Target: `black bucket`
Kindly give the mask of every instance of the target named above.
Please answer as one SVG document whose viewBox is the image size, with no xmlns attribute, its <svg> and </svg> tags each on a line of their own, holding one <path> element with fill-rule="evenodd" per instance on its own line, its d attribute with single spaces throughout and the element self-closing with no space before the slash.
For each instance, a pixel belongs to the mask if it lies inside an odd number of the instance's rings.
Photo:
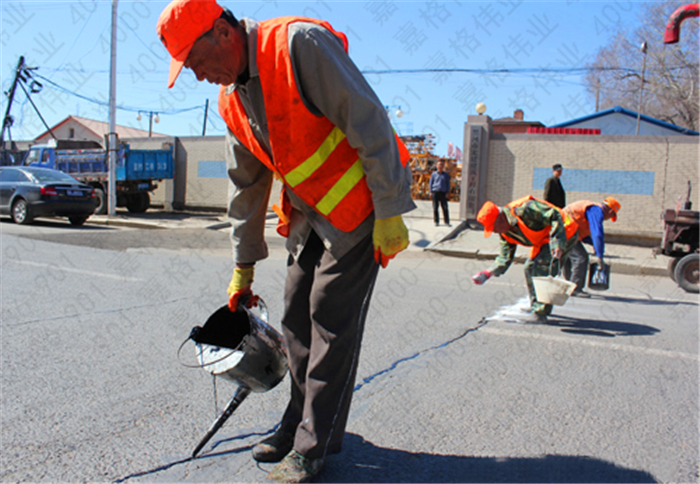
<svg viewBox="0 0 700 484">
<path fill-rule="evenodd" d="M 601 269 L 596 261 L 590 264 L 588 287 L 593 290 L 602 291 L 609 289 L 610 277 L 610 265 L 604 263 Z"/>
</svg>

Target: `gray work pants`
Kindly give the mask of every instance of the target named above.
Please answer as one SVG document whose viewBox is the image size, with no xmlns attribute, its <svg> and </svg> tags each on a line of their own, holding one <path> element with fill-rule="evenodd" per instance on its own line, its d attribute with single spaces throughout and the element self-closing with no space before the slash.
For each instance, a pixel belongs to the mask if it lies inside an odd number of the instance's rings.
<svg viewBox="0 0 700 484">
<path fill-rule="evenodd" d="M 585 288 L 587 275 L 589 264 L 589 255 L 584 245 L 581 241 L 578 241 L 569 254 L 570 265 L 566 265 L 564 273 L 566 279 L 576 284 L 576 288 L 575 291 L 581 291 Z"/>
<path fill-rule="evenodd" d="M 364 326 L 372 291 L 379 267 L 374 259 L 371 233 L 339 260 L 335 260 L 325 248 L 318 236 L 313 231 L 298 259 L 289 258 L 285 294 L 285 314 L 282 322 L 283 332 L 288 348 L 288 360 L 291 376 L 291 398 L 282 420 L 280 429 L 295 435 L 294 450 L 309 458 L 317 458 L 340 452 L 351 402 Z"/>
</svg>

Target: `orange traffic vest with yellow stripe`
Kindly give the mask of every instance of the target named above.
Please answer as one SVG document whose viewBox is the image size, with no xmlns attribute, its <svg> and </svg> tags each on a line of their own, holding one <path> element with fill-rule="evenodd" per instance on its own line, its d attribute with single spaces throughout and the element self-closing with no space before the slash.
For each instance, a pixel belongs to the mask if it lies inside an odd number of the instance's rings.
<svg viewBox="0 0 700 484">
<path fill-rule="evenodd" d="M 288 44 L 288 26 L 295 21 L 312 22 L 329 30 L 341 40 L 347 53 L 348 44 L 345 35 L 335 31 L 326 21 L 297 17 L 282 17 L 258 23 L 257 61 L 269 131 L 272 160 L 255 138 L 237 91 L 227 96 L 222 86 L 219 97 L 219 112 L 236 138 L 283 181 L 284 185 L 326 218 L 332 225 L 342 231 L 348 232 L 356 228 L 373 210 L 373 203 L 360 158 L 355 148 L 351 147 L 344 133 L 325 117 L 313 115 L 304 105 L 295 80 Z M 283 190 L 280 209 L 275 207 L 280 219 L 278 231 L 281 235 L 288 236 L 291 205 Z M 396 137 L 403 167 L 410 156 L 402 142 Z"/>
<path fill-rule="evenodd" d="M 579 227 L 579 240 L 582 240 L 590 235 L 590 228 L 589 223 L 585 215 L 587 208 L 591 206 L 600 206 L 602 209 L 602 205 L 588 200 L 579 200 L 581 201 L 574 202 L 563 209 L 565 213 L 577 223 Z"/>
<path fill-rule="evenodd" d="M 526 238 L 531 242 L 532 246 L 529 257 L 533 260 L 539 253 L 542 246 L 549 243 L 550 228 L 546 227 L 538 231 L 530 229 L 515 213 L 514 209 L 531 200 L 534 200 L 548 205 L 559 212 L 564 222 L 567 241 L 575 234 L 578 227 L 575 221 L 570 217 L 565 215 L 561 209 L 548 202 L 533 197 L 529 195 L 513 201 L 504 207 L 515 217 L 518 226 Z M 501 234 L 502 237 L 512 244 L 524 245 L 523 243 L 505 234 Z"/>
</svg>

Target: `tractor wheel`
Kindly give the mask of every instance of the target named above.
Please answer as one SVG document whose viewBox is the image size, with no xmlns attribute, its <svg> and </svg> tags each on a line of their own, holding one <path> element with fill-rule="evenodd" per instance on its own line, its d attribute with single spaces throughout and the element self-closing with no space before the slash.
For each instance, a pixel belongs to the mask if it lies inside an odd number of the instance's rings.
<svg viewBox="0 0 700 484">
<path fill-rule="evenodd" d="M 668 270 L 670 278 L 676 282 L 677 282 L 675 276 L 675 269 L 680 259 L 679 257 L 672 257 L 669 259 L 668 266 Z"/>
<path fill-rule="evenodd" d="M 680 259 L 675 269 L 675 279 L 681 288 L 690 293 L 700 293 L 700 254 L 696 253 L 692 254 L 689 254 Z"/>
</svg>

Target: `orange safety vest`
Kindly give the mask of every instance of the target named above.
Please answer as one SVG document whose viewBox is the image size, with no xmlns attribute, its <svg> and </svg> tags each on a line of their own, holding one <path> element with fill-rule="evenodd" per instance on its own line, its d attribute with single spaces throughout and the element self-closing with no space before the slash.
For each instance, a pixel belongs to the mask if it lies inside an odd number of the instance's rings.
<svg viewBox="0 0 700 484">
<path fill-rule="evenodd" d="M 539 202 L 544 203 L 557 210 L 562 217 L 565 227 L 566 238 L 569 239 L 575 234 L 578 227 L 575 221 L 570 217 L 565 215 L 561 209 L 548 202 L 533 197 L 529 195 L 513 201 L 505 206 L 516 219 L 518 226 L 526 238 L 531 242 L 532 246 L 529 257 L 533 260 L 539 253 L 542 246 L 549 243 L 549 238 L 550 230 L 547 228 L 537 231 L 530 229 L 515 213 L 514 209 L 531 200 L 535 200 Z M 505 234 L 500 234 L 504 239 L 513 244 L 526 245 L 521 242 Z"/>
<path fill-rule="evenodd" d="M 326 28 L 342 40 L 346 53 L 348 48 L 346 35 L 336 31 L 325 21 L 299 17 L 282 17 L 258 23 L 257 61 L 269 131 L 272 160 L 255 138 L 239 96 L 235 90 L 228 96 L 222 86 L 219 97 L 219 112 L 236 138 L 284 182 L 281 198 L 281 207 L 273 206 L 280 218 L 277 230 L 283 236 L 289 235 L 289 219 L 292 208 L 285 190 L 289 189 L 341 231 L 348 232 L 356 228 L 374 209 L 371 194 L 358 152 L 349 143 L 344 133 L 324 116 L 316 116 L 304 106 L 294 75 L 288 44 L 288 26 L 294 22 L 311 22 Z M 401 162 L 404 167 L 411 156 L 408 151 L 396 135 Z"/>
<path fill-rule="evenodd" d="M 589 223 L 585 215 L 587 208 L 591 206 L 599 206 L 603 209 L 602 205 L 588 200 L 581 200 L 568 205 L 563 209 L 565 213 L 577 223 L 579 227 L 579 240 L 582 240 L 590 235 L 590 228 Z"/>
</svg>

